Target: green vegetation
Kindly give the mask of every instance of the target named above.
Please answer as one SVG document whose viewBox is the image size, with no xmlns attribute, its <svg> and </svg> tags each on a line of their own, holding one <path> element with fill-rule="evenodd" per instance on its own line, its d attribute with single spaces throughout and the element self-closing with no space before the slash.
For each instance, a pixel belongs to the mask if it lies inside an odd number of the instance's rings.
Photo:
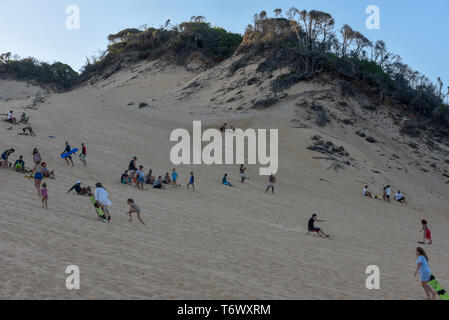
<svg viewBox="0 0 449 320">
<path fill-rule="evenodd" d="M 43 84 L 51 86 L 57 89 L 70 89 L 77 78 L 78 74 L 69 65 L 58 62 L 51 64 L 37 61 L 35 58 L 30 57 L 21 59 L 16 56 L 11 59 L 11 53 L 8 53 L 0 55 L 0 76 L 9 76 L 15 79 L 29 81 L 31 80 Z"/>
</svg>

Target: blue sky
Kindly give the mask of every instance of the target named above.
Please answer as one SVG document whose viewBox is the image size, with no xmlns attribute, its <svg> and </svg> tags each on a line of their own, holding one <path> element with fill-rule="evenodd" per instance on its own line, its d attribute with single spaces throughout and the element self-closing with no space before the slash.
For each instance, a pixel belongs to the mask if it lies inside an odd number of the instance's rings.
<svg viewBox="0 0 449 320">
<path fill-rule="evenodd" d="M 151 0 L 130 0 L 124 1 L 104 0 L 0 0 L 0 53 L 10 51 L 21 56 L 33 56 L 43 61 L 52 62 L 57 60 L 69 64 L 77 71 L 84 64 L 86 57 L 106 48 L 108 35 L 129 27 L 138 27 L 144 24 L 151 26 L 161 26 L 169 18 L 174 24 L 190 19 L 191 15 L 203 15 L 213 24 L 234 32 L 243 33 L 246 25 L 252 22 L 253 14 L 265 10 L 270 13 L 276 8 L 287 9 L 294 6 L 300 9 L 316 9 L 328 12 L 334 16 L 338 27 L 346 23 L 372 40 L 383 39 L 392 51 L 402 56 L 405 63 L 426 75 L 434 82 L 440 75 L 449 86 L 449 18 L 449 0 L 424 1 L 420 0 L 249 0 L 167 0 L 163 1 Z M 65 10 L 68 5 L 77 5 L 80 9 L 81 30 L 69 30 L 65 27 L 66 15 Z M 380 9 L 380 30 L 368 30 L 365 26 L 366 15 L 365 10 L 368 5 L 377 5 Z"/>
</svg>

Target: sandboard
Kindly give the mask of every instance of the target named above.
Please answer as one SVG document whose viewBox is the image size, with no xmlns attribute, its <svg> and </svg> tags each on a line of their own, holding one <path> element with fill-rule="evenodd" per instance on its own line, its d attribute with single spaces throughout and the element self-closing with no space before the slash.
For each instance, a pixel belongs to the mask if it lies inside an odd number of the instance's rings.
<svg viewBox="0 0 449 320">
<path fill-rule="evenodd" d="M 90 198 L 92 204 L 96 210 L 97 213 L 101 220 L 105 223 L 107 223 L 108 222 L 105 216 L 103 210 L 102 212 L 101 208 L 95 206 L 96 202 L 95 198 L 96 197 L 92 196 Z"/>
<path fill-rule="evenodd" d="M 61 158 L 65 159 L 67 157 L 73 154 L 74 154 L 80 150 L 77 148 L 75 148 L 73 149 L 69 152 L 65 152 L 61 154 Z"/>
<path fill-rule="evenodd" d="M 446 291 L 439 283 L 433 275 L 432 274 L 429 283 L 429 285 L 436 291 L 439 296 L 441 300 L 449 300 L 449 295 Z"/>
</svg>

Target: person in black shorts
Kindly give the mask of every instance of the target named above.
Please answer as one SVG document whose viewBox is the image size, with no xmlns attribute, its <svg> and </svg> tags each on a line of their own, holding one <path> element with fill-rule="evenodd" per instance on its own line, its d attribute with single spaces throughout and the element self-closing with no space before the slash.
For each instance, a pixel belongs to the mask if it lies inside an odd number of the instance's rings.
<svg viewBox="0 0 449 320">
<path fill-rule="evenodd" d="M 128 169 L 131 180 L 132 181 L 134 180 L 135 174 L 137 171 L 137 165 L 136 163 L 137 157 L 132 157 L 134 158 L 130 161 Z"/>
<path fill-rule="evenodd" d="M 71 147 L 67 141 L 66 140 L 66 145 L 65 149 L 63 153 L 69 153 L 69 155 L 66 157 L 65 158 L 67 165 L 70 165 L 71 164 L 72 167 L 74 167 L 73 158 L 72 160 L 72 155 L 70 153 L 71 151 Z M 69 162 L 70 160 L 70 163 Z"/>
<path fill-rule="evenodd" d="M 329 235 L 325 233 L 322 229 L 315 227 L 315 222 L 325 222 L 325 220 L 320 220 L 318 219 L 316 214 L 312 214 L 314 215 L 309 219 L 308 226 L 308 235 L 311 231 L 313 233 L 317 233 L 320 237 L 324 237 L 322 236 L 329 238 Z"/>
</svg>

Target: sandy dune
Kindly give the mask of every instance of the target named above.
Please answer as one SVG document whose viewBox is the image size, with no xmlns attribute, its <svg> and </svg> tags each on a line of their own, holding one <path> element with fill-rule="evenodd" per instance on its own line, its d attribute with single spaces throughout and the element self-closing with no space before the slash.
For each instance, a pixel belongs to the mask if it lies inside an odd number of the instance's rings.
<svg viewBox="0 0 449 320">
<path fill-rule="evenodd" d="M 266 84 L 251 87 L 242 85 L 241 100 L 224 105 L 236 92 L 216 92 L 221 88 L 233 87 L 241 74 L 228 77 L 219 67 L 203 73 L 191 72 L 179 67 L 152 63 L 142 64 L 68 93 L 50 95 L 46 103 L 38 105 L 36 110 L 26 109 L 35 91 L 18 82 L 0 81 L 0 114 L 12 109 L 19 115 L 24 109 L 30 116 L 38 137 L 17 136 L 21 127 L 0 123 L 0 149 L 15 148 L 14 161 L 21 153 L 30 167 L 32 149 L 37 146 L 49 167 L 56 170 L 56 180 L 49 180 L 49 211 L 41 209 L 32 181 L 11 170 L 0 170 L 0 269 L 0 298 L 7 299 L 408 299 L 421 299 L 425 297 L 417 278 L 413 280 L 416 241 L 421 238 L 419 221 L 424 217 L 429 221 L 435 244 L 427 248 L 433 273 L 449 288 L 448 186 L 437 171 L 424 172 L 415 165 L 416 160 L 428 167 L 427 159 L 433 156 L 442 172 L 448 167 L 442 154 L 429 152 L 423 145 L 421 156 L 413 153 L 392 124 L 387 113 L 368 114 L 352 101 L 348 101 L 363 120 L 357 125 L 383 143 L 371 144 L 355 135 L 356 127 L 344 126 L 335 118 L 327 127 L 319 128 L 304 120 L 297 104 L 310 91 L 332 89 L 332 84 L 317 81 L 297 85 L 288 91 L 289 96 L 274 107 L 264 110 L 251 110 L 251 100 L 265 97 Z M 238 166 L 178 166 L 182 188 L 176 191 L 139 190 L 119 184 L 119 177 L 135 154 L 139 163 L 159 175 L 171 170 L 169 134 L 175 128 L 191 129 L 193 120 L 202 120 L 205 127 L 216 126 L 226 121 L 243 128 L 279 128 L 280 155 L 277 194 L 264 194 L 267 178 L 258 176 L 258 166 L 249 166 L 250 181 L 242 186 L 239 182 Z M 112 223 L 106 225 L 97 221 L 89 199 L 65 193 L 78 178 L 87 186 L 100 182 L 109 190 L 112 203 Z M 321 155 L 306 149 L 315 133 L 344 147 L 351 156 L 353 165 L 336 171 L 328 168 L 332 163 L 312 158 Z M 388 183 L 406 192 L 409 201 L 408 206 L 361 198 L 364 183 L 376 191 Z M 67 139 L 74 147 L 86 142 L 88 149 L 88 169 L 75 157 L 75 168 L 67 167 L 59 156 Z M 320 225 L 334 237 L 328 240 L 306 235 L 307 221 L 313 212 L 328 221 Z M 373 263 L 381 269 L 381 290 L 371 292 L 365 288 L 365 268 Z M 81 273 L 81 290 L 69 291 L 65 286 L 65 268 L 72 264 L 78 265 Z M 126 200 L 133 197 L 141 208 L 146 226 L 127 222 Z M 188 192 L 184 186 L 191 170 L 196 172 L 197 192 Z M 235 188 L 226 188 L 219 183 L 224 172 L 228 172 Z M 328 98 L 322 98 L 337 117 L 344 117 L 347 112 L 334 107 Z M 203 84 L 195 90 L 183 89 L 195 81 Z M 139 102 L 149 103 L 148 107 L 139 110 Z"/>
</svg>

